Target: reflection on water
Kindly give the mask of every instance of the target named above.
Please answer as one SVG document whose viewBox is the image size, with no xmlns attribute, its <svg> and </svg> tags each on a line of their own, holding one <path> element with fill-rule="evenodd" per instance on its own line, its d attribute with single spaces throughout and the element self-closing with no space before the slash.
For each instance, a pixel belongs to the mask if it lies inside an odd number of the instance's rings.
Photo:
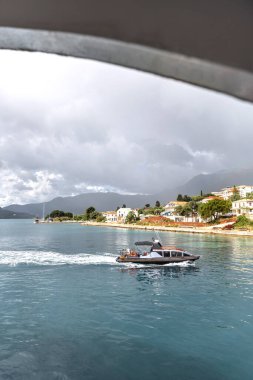
<svg viewBox="0 0 253 380">
<path fill-rule="evenodd" d="M 138 267 L 138 266 L 123 268 L 121 268 L 121 272 L 126 272 L 130 275 L 134 277 L 139 281 L 143 281 L 149 283 L 153 283 L 153 282 L 162 280 L 164 278 L 172 279 L 175 278 L 179 278 L 183 276 L 191 275 L 195 275 L 199 272 L 200 268 L 194 265 L 190 264 L 187 266 L 174 265 L 172 266 L 144 266 Z"/>
<path fill-rule="evenodd" d="M 253 314 L 252 298 L 253 292 L 253 239 L 233 237 L 209 236 L 160 232 L 164 244 L 176 245 L 200 256 L 199 260 L 192 265 L 182 264 L 158 266 L 120 264 L 114 261 L 120 249 L 133 246 L 136 240 L 150 240 L 153 236 L 153 231 L 134 231 L 109 228 L 84 227 L 77 225 L 35 225 L 29 221 L 0 222 L 1 231 L 0 242 L 0 353 L 0 379 L 69 379 L 73 380 L 88 379 L 112 379 L 151 380 L 155 379 L 206 380 L 251 380 L 253 371 L 252 354 Z"/>
</svg>

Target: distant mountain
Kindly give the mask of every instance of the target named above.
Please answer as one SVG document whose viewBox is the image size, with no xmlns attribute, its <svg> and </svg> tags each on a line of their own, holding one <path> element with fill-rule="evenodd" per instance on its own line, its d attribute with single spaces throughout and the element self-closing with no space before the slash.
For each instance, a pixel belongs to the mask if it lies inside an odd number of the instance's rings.
<svg viewBox="0 0 253 380">
<path fill-rule="evenodd" d="M 147 203 L 154 204 L 157 199 L 155 195 L 127 195 L 107 192 L 109 193 L 87 193 L 69 197 L 59 197 L 45 203 L 45 214 L 47 214 L 54 210 L 58 209 L 67 212 L 71 212 L 75 214 L 79 214 L 84 213 L 85 209 L 91 206 L 95 207 L 99 211 L 115 210 L 118 206 L 120 207 L 124 204 L 128 207 L 135 208 L 142 207 Z M 16 212 L 23 212 L 42 217 L 43 209 L 43 203 L 19 205 L 16 204 L 5 207 L 5 210 Z"/>
<path fill-rule="evenodd" d="M 239 169 L 241 170 L 221 171 L 211 174 L 201 174 L 194 177 L 189 181 L 183 185 L 162 192 L 154 195 L 128 195 L 113 193 L 87 193 L 69 197 L 59 197 L 45 203 L 45 213 L 47 214 L 54 210 L 58 209 L 67 212 L 71 212 L 75 214 L 79 214 L 83 213 L 85 209 L 91 206 L 95 207 L 98 211 L 115 210 L 117 206 L 121 207 L 125 203 L 127 207 L 136 208 L 141 208 L 147 203 L 154 205 L 157 199 L 163 204 L 171 200 L 175 200 L 178 194 L 182 194 L 195 195 L 200 194 L 201 190 L 205 193 L 213 191 L 218 191 L 223 187 L 243 184 L 248 185 L 253 185 L 253 169 Z M 20 212 L 42 217 L 43 209 L 43 203 L 35 203 L 37 204 L 15 205 L 11 205 L 4 208 L 6 210 L 17 213 Z"/>
<path fill-rule="evenodd" d="M 170 199 L 175 199 L 179 193 L 180 194 L 196 195 L 200 194 L 201 190 L 205 193 L 209 193 L 213 191 L 218 191 L 223 188 L 228 186 L 241 185 L 253 185 L 253 167 L 248 169 L 223 170 L 215 173 L 209 174 L 201 174 L 194 177 L 189 181 L 183 185 L 177 187 L 161 193 L 157 195 L 158 199 L 164 202 L 168 201 Z"/>
<path fill-rule="evenodd" d="M 15 212 L 11 211 L 1 208 L 0 209 L 0 219 L 26 219 L 33 218 L 33 215 L 28 214 L 23 212 Z"/>
</svg>

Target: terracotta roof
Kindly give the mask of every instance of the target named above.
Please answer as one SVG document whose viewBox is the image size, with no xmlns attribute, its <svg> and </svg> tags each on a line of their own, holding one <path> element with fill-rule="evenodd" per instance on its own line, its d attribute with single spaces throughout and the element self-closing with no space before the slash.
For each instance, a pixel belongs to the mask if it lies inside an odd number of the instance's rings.
<svg viewBox="0 0 253 380">
<path fill-rule="evenodd" d="M 181 201 L 171 201 L 167 203 L 165 207 L 170 204 L 174 204 L 180 206 L 178 205 L 182 205 L 182 206 L 188 203 L 189 202 Z"/>
<path fill-rule="evenodd" d="M 222 198 L 218 196 L 208 196 L 210 197 L 203 198 L 202 201 L 206 200 L 210 200 L 217 199 L 221 200 Z"/>
</svg>

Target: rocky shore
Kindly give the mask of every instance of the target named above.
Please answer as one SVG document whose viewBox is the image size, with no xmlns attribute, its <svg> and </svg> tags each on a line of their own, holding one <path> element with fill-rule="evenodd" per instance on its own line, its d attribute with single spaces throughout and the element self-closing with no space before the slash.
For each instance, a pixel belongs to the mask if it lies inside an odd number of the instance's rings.
<svg viewBox="0 0 253 380">
<path fill-rule="evenodd" d="M 253 237 L 253 231 L 247 230 L 223 230 L 219 225 L 215 226 L 201 227 L 175 227 L 153 226 L 145 226 L 134 224 L 107 223 L 97 222 L 92 222 L 82 222 L 81 225 L 90 226 L 96 226 L 116 228 L 123 228 L 141 230 L 162 231 L 173 232 L 188 233 L 209 234 L 213 234 L 231 236 L 242 236 Z"/>
</svg>

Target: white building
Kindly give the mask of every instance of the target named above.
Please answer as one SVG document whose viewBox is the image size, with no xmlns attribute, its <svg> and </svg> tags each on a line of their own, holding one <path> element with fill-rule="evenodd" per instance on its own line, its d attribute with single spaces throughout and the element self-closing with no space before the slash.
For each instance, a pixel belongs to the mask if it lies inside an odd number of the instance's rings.
<svg viewBox="0 0 253 380">
<path fill-rule="evenodd" d="M 116 211 L 106 211 L 108 212 L 103 212 L 102 215 L 106 218 L 106 222 L 111 222 L 109 223 L 117 222 L 117 215 Z"/>
<path fill-rule="evenodd" d="M 236 216 L 243 215 L 253 220 L 253 199 L 243 199 L 239 200 L 232 202 L 232 211 Z"/>
<path fill-rule="evenodd" d="M 171 201 L 165 205 L 165 211 L 161 213 L 162 216 L 169 217 L 173 216 L 175 212 L 176 207 L 180 206 L 184 207 L 187 203 L 188 202 L 178 201 Z"/>
<path fill-rule="evenodd" d="M 175 222 L 190 222 L 188 223 L 197 222 L 202 222 L 202 220 L 200 216 L 198 214 L 190 216 L 185 216 L 179 215 L 176 213 L 176 209 L 179 205 L 180 206 L 184 207 L 188 202 L 178 201 L 171 201 L 164 207 L 165 209 L 165 211 L 161 213 L 161 217 L 162 216 L 166 217 Z"/>
<path fill-rule="evenodd" d="M 233 194 L 233 189 L 235 188 L 231 187 L 227 187 L 222 189 L 220 190 L 222 191 L 216 192 L 212 192 L 213 195 L 221 198 L 225 200 L 229 199 Z"/>
<path fill-rule="evenodd" d="M 120 208 L 117 212 L 117 222 L 120 222 L 125 223 L 126 218 L 129 213 L 130 212 L 132 211 L 136 216 L 137 218 L 138 214 L 138 211 L 134 209 L 128 208 Z"/>
<path fill-rule="evenodd" d="M 220 197 L 224 199 L 229 199 L 234 193 L 234 187 L 227 187 L 222 189 L 218 192 L 212 192 L 213 195 Z M 246 198 L 248 193 L 249 193 L 253 192 L 253 186 L 249 185 L 240 185 L 235 187 L 238 190 L 240 198 Z"/>
<path fill-rule="evenodd" d="M 203 219 L 199 216 L 201 215 L 195 214 L 197 215 L 190 216 L 172 215 L 168 217 L 171 220 L 175 222 L 185 222 L 190 223 L 203 222 Z"/>
<path fill-rule="evenodd" d="M 243 185 L 239 186 L 237 188 L 239 191 L 240 197 L 243 198 L 247 198 L 247 194 L 253 192 L 253 186 Z"/>
</svg>

